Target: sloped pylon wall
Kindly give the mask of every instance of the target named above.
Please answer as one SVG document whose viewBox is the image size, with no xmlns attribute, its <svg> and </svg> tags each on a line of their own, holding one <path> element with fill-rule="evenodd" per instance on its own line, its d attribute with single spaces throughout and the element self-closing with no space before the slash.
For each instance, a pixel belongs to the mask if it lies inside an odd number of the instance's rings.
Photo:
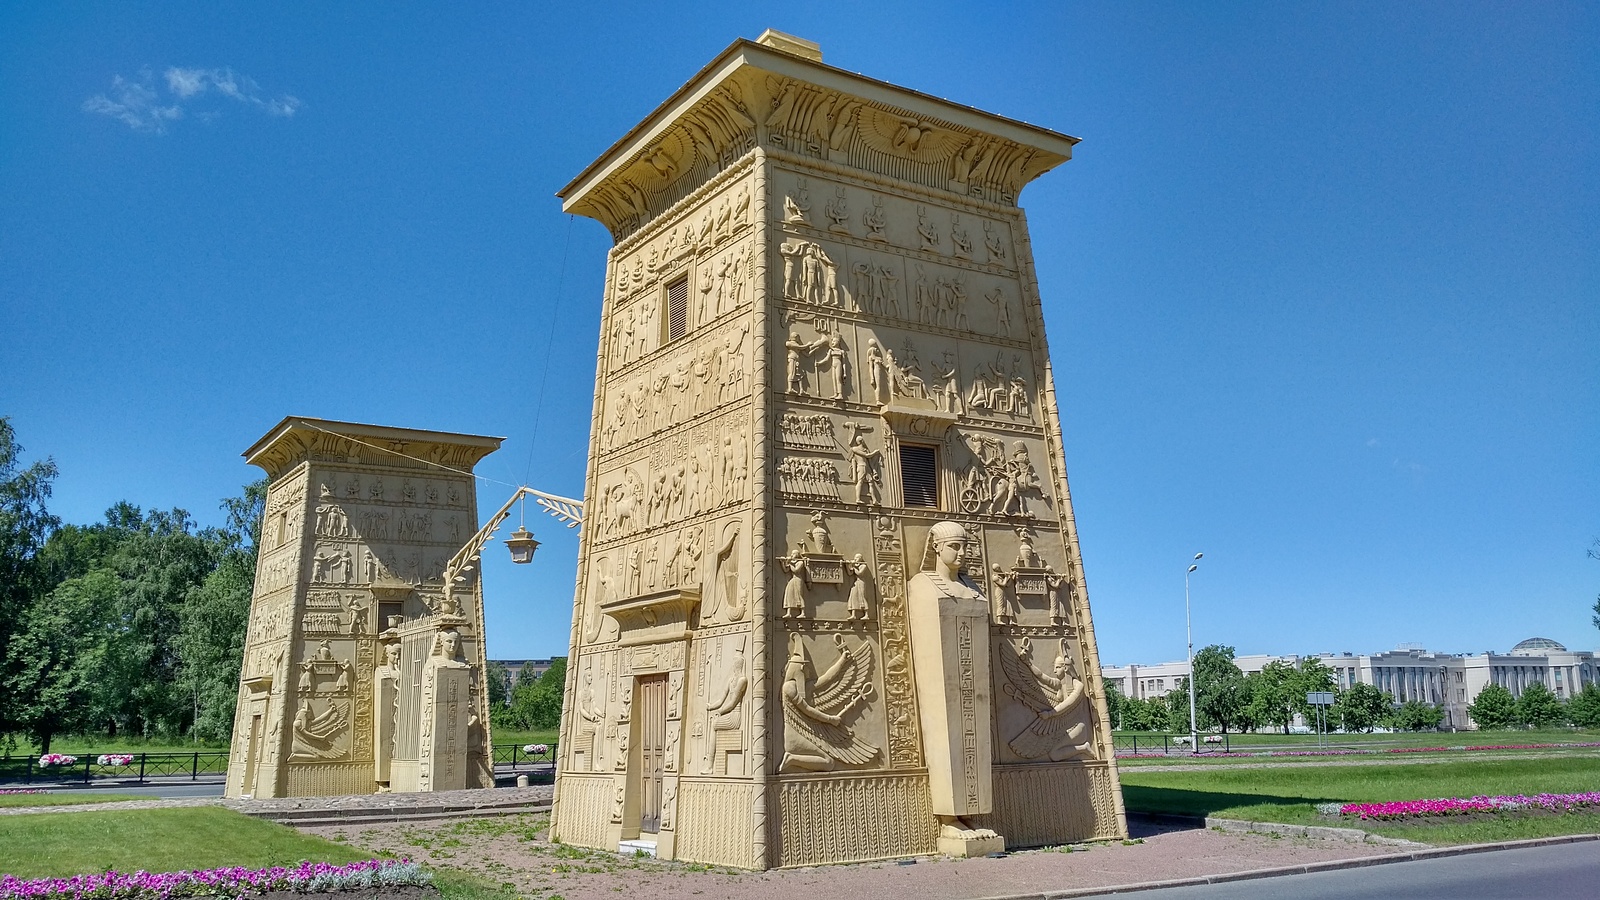
<svg viewBox="0 0 1600 900">
<path fill-rule="evenodd" d="M 226 797 L 296 797 L 492 787 L 481 591 L 475 568 L 447 602 L 442 577 L 448 562 L 478 529 L 473 466 L 502 442 L 498 438 L 291 417 L 285 419 L 244 454 L 269 477 L 225 793 Z"/>
<path fill-rule="evenodd" d="M 1015 198 L 1027 182 L 1069 158 L 1074 139 L 828 67 L 813 44 L 773 33 L 733 45 L 561 193 L 567 210 L 600 219 L 617 239 L 609 261 L 553 828 L 561 841 L 609 850 L 634 840 L 664 857 L 759 869 L 1121 837 L 1126 829 L 1063 459 L 1059 422 L 1027 227 Z M 981 606 L 957 629 L 923 628 L 958 593 Z"/>
</svg>

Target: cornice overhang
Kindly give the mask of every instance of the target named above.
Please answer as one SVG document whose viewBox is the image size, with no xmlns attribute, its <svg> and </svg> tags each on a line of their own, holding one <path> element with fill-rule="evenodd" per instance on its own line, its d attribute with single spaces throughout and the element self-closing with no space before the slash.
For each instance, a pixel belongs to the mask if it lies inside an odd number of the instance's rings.
<svg viewBox="0 0 1600 900">
<path fill-rule="evenodd" d="M 248 463 L 263 468 L 273 480 L 293 466 L 304 461 L 368 464 L 468 472 L 483 458 L 498 449 L 505 438 L 469 434 L 412 429 L 305 417 L 290 416 L 283 419 L 242 454 Z"/>
</svg>

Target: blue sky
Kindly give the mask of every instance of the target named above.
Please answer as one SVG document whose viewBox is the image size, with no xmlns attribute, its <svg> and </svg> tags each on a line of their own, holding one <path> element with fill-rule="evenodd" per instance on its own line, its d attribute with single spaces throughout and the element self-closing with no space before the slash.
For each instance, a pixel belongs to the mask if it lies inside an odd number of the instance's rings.
<svg viewBox="0 0 1600 900">
<path fill-rule="evenodd" d="M 1195 640 L 1254 652 L 1377 651 L 1408 641 L 1451 652 L 1503 649 L 1535 633 L 1584 649 L 1600 644 L 1588 612 L 1600 590 L 1600 564 L 1583 555 L 1600 528 L 1600 12 L 1584 4 L 960 4 L 888 2 L 845 6 L 740 3 L 686 10 L 639 4 L 446 8 L 344 4 L 9 4 L 0 9 L 0 405 L 30 453 L 61 464 L 53 510 L 70 522 L 93 522 L 114 501 L 187 509 L 204 524 L 221 520 L 217 502 L 257 475 L 238 454 L 286 414 L 505 435 L 506 446 L 480 466 L 485 513 L 524 481 L 560 494 L 581 494 L 607 233 L 595 222 L 563 216 L 553 193 L 731 41 L 773 27 L 821 42 L 828 63 L 1083 137 L 1075 158 L 1024 192 L 1045 301 L 1074 498 L 1104 662 L 1149 662 L 1182 657 L 1182 570 L 1195 550 L 1207 553 L 1194 582 Z M 572 532 L 529 518 L 545 545 L 531 568 L 493 559 L 485 575 L 492 657 L 564 653 L 577 548 Z"/>
</svg>

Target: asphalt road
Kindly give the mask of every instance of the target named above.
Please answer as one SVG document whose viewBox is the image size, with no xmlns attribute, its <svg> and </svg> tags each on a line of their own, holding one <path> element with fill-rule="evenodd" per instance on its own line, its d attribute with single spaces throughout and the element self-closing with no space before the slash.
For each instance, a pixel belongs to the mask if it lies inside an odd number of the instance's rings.
<svg viewBox="0 0 1600 900">
<path fill-rule="evenodd" d="M 1600 897 L 1600 842 L 1586 841 L 1568 844 L 1485 852 L 1437 859 L 1200 886 L 1143 891 L 1133 894 L 1096 896 L 1135 897 L 1142 900 L 1204 900 L 1211 898 L 1234 900 L 1369 900 L 1502 900 L 1586 898 Z"/>
</svg>

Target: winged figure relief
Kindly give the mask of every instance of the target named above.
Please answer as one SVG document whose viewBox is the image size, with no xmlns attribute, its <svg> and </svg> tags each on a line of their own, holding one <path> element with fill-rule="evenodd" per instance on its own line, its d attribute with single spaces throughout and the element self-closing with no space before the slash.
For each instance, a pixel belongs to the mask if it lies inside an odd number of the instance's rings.
<svg viewBox="0 0 1600 900">
<path fill-rule="evenodd" d="M 784 718 L 784 754 L 779 771 L 830 771 L 839 763 L 859 765 L 871 762 L 880 750 L 843 725 L 844 719 L 873 697 L 874 691 L 871 680 L 872 658 L 870 646 L 865 640 L 847 648 L 843 635 L 835 634 L 832 639 L 840 654 L 830 667 L 811 681 L 806 678 L 810 663 L 799 635 L 791 635 L 789 655 L 785 668 L 782 690 Z"/>
<path fill-rule="evenodd" d="M 869 147 L 884 153 L 905 157 L 918 162 L 934 164 L 946 162 L 971 142 L 970 136 L 929 122 L 897 114 L 868 105 L 862 105 L 857 116 L 857 133 Z"/>
<path fill-rule="evenodd" d="M 1025 638 L 1019 651 L 1012 651 L 1008 644 L 1002 644 L 999 656 L 1007 681 L 1003 692 L 1026 707 L 1034 714 L 1032 721 L 1008 742 L 1011 749 L 1023 759 L 1047 758 L 1058 761 L 1091 756 L 1090 729 L 1085 685 L 1077 678 L 1066 640 L 1059 641 L 1059 652 L 1051 673 L 1040 672 L 1033 664 L 1031 643 Z"/>
</svg>

